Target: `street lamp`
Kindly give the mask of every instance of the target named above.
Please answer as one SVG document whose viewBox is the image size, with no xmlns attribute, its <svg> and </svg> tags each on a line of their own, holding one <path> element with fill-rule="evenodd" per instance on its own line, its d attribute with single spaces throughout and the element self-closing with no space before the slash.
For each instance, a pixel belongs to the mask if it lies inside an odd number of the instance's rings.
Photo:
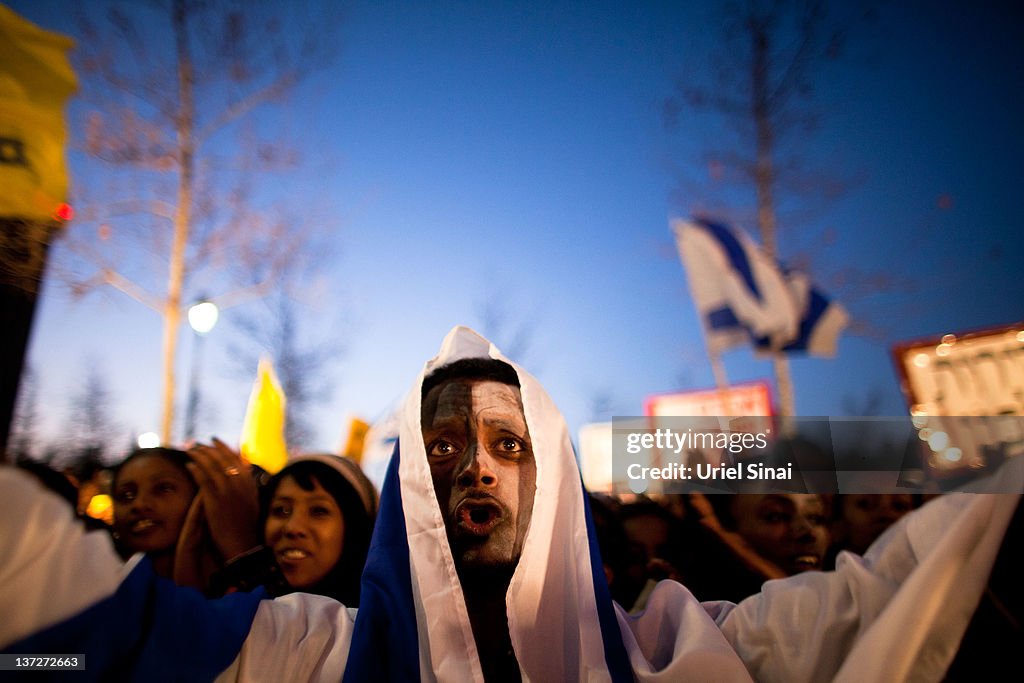
<svg viewBox="0 0 1024 683">
<path fill-rule="evenodd" d="M 196 422 L 200 401 L 200 369 L 204 336 L 214 328 L 219 316 L 218 307 L 211 301 L 202 298 L 190 307 L 187 315 L 189 324 L 197 336 L 193 350 L 190 383 L 186 412 L 185 431 L 185 440 L 190 441 L 195 438 Z"/>
<path fill-rule="evenodd" d="M 202 300 L 189 308 L 188 313 L 188 320 L 191 327 L 198 335 L 203 336 L 213 329 L 219 317 L 219 309 L 212 301 Z"/>
<path fill-rule="evenodd" d="M 159 435 L 154 432 L 146 432 L 138 436 L 137 443 L 138 447 L 142 449 L 159 447 L 161 444 Z"/>
</svg>

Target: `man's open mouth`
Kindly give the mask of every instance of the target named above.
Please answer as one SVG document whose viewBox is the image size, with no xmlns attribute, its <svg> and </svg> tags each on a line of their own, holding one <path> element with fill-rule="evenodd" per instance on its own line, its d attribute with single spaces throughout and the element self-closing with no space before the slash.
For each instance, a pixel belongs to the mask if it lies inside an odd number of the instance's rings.
<svg viewBox="0 0 1024 683">
<path fill-rule="evenodd" d="M 456 522 L 460 533 L 473 536 L 488 536 L 502 520 L 504 516 L 503 510 L 496 502 L 488 500 L 464 500 L 457 507 L 455 511 Z"/>
</svg>

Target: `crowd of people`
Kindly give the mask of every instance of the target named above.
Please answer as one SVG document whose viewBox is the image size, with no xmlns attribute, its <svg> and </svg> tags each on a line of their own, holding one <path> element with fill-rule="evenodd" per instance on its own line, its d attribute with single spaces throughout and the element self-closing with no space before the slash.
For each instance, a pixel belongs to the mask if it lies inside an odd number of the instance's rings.
<svg viewBox="0 0 1024 683">
<path fill-rule="evenodd" d="M 81 508 L 73 492 L 50 497 L 7 468 L 0 470 L 0 609 L 10 617 L 0 627 L 3 652 L 86 652 L 94 680 L 117 678 L 252 680 L 829 680 L 933 680 L 991 659 L 984 651 L 965 665 L 957 646 L 975 628 L 974 608 L 997 589 L 988 577 L 1006 574 L 1005 535 L 1019 532 L 1021 514 L 1014 496 L 946 495 L 925 506 L 914 495 L 773 493 L 614 498 L 585 492 L 564 421 L 539 383 L 470 330 L 455 328 L 414 386 L 401 413 L 399 439 L 380 493 L 352 460 L 329 454 L 299 455 L 270 477 L 218 439 L 186 449 L 148 448 L 131 452 L 112 472 L 113 523 L 106 531 L 86 533 L 75 521 Z M 37 480 L 56 490 L 55 478 L 35 467 Z M 1019 601 L 1009 605 L 1009 624 L 1019 617 Z"/>
<path fill-rule="evenodd" d="M 297 590 L 332 597 L 349 606 L 359 607 L 359 584 L 374 524 L 379 493 L 354 460 L 329 453 L 296 455 L 274 477 L 251 465 L 224 443 L 215 439 L 211 445 L 196 444 L 186 451 L 161 447 L 132 450 L 110 472 L 110 494 L 113 501 L 112 525 L 87 515 L 87 501 L 77 512 L 87 526 L 109 532 L 122 559 L 144 552 L 158 575 L 215 597 L 232 590 L 249 590 L 262 585 L 274 596 Z M 883 493 L 835 494 L 774 493 L 626 495 L 589 493 L 605 574 L 613 599 L 631 611 L 642 611 L 649 591 L 664 578 L 679 581 L 702 601 L 725 600 L 737 602 L 760 591 L 764 582 L 804 572 L 834 569 L 838 553 L 845 550 L 861 555 L 884 530 L 923 502 L 920 495 Z M 21 464 L 72 504 L 79 500 L 74 480 L 41 463 Z"/>
<path fill-rule="evenodd" d="M 662 495 L 659 500 L 639 496 L 623 501 L 621 497 L 590 495 L 612 596 L 621 604 L 643 609 L 644 589 L 667 577 L 681 582 L 699 599 L 737 602 L 760 591 L 764 582 L 805 572 L 834 569 L 838 553 L 845 550 L 862 555 L 877 537 L 905 514 L 921 504 L 922 496 L 909 494 L 815 494 L 778 492 L 764 493 Z"/>
<path fill-rule="evenodd" d="M 305 454 L 292 458 L 281 471 L 272 476 L 250 464 L 220 440 L 209 445 L 197 444 L 186 450 L 163 447 L 139 448 L 129 453 L 109 472 L 109 494 L 97 489 L 91 495 L 110 495 L 114 505 L 110 525 L 88 514 L 88 503 L 78 505 L 78 490 L 73 479 L 40 463 L 24 462 L 19 465 L 76 508 L 76 514 L 90 529 L 108 532 L 120 557 L 126 561 L 136 554 L 144 554 L 157 576 L 198 589 L 210 598 L 261 586 L 275 596 L 297 591 L 328 596 L 354 607 L 358 607 L 359 584 L 374 524 L 379 493 L 353 460 L 332 454 Z"/>
</svg>

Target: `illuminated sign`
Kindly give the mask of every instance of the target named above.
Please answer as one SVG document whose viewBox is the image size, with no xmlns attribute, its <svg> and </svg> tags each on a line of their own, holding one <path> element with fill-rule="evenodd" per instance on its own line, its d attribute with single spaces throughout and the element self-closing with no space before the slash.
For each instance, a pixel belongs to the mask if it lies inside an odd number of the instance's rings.
<svg viewBox="0 0 1024 683">
<path fill-rule="evenodd" d="M 947 334 L 937 338 L 897 344 L 892 350 L 900 375 L 901 382 L 919 438 L 926 446 L 926 460 L 933 472 L 946 473 L 964 468 L 985 468 L 1024 450 L 1024 432 L 1021 419 L 1010 416 L 1024 416 L 1024 322 L 1009 326 L 961 334 Z"/>
<path fill-rule="evenodd" d="M 770 387 L 767 382 L 753 382 L 730 386 L 723 389 L 709 389 L 657 395 L 647 398 L 645 402 L 645 414 L 652 417 L 669 416 L 772 416 L 772 411 Z"/>
</svg>

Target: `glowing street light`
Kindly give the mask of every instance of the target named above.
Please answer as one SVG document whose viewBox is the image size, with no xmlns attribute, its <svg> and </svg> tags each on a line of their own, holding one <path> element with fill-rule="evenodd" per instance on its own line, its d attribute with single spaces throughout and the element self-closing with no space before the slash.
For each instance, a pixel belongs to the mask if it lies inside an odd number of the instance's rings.
<svg viewBox="0 0 1024 683">
<path fill-rule="evenodd" d="M 211 331 L 218 321 L 219 313 L 218 307 L 211 301 L 203 300 L 191 306 L 188 310 L 188 320 L 191 327 L 196 333 L 202 336 Z"/>
<path fill-rule="evenodd" d="M 146 432 L 138 436 L 137 444 L 139 448 L 155 448 L 161 446 L 160 438 L 158 434 L 154 432 Z"/>
</svg>

